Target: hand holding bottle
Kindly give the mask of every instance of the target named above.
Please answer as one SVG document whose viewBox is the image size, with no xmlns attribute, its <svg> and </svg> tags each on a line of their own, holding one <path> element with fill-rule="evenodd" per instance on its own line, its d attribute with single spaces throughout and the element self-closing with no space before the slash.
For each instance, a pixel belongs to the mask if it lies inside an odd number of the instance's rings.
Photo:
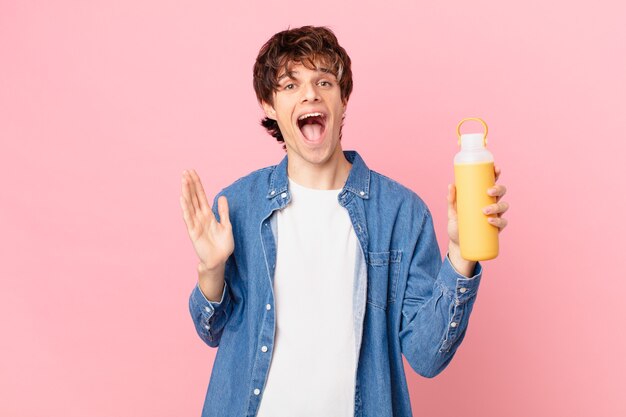
<svg viewBox="0 0 626 417">
<path fill-rule="evenodd" d="M 501 171 L 495 166 L 493 154 L 486 148 L 488 127 L 481 118 L 464 118 L 457 126 L 458 143 L 461 149 L 454 157 L 454 163 L 455 185 L 449 185 L 448 206 L 450 245 L 457 261 L 463 264 L 467 261 L 489 260 L 497 257 L 499 249 L 498 237 L 500 230 L 506 226 L 507 220 L 500 217 L 508 208 L 508 203 L 498 202 L 506 192 L 506 187 L 495 185 Z M 484 133 L 460 134 L 461 125 L 468 120 L 480 121 L 484 128 Z M 467 264 L 465 270 L 472 266 Z"/>
<path fill-rule="evenodd" d="M 505 185 L 496 185 L 486 191 L 488 195 L 496 197 L 496 203 L 483 208 L 483 214 L 495 214 L 495 217 L 488 217 L 487 221 L 498 228 L 500 233 L 509 222 L 504 218 L 500 216 L 509 209 L 509 204 L 504 201 L 500 202 L 501 198 L 505 195 L 506 191 Z M 447 198 L 448 204 L 448 231 L 450 242 L 459 246 L 458 217 L 456 207 L 456 188 L 455 184 L 448 184 L 448 194 Z M 494 165 L 494 173 L 496 182 L 501 174 L 501 169 Z"/>
</svg>

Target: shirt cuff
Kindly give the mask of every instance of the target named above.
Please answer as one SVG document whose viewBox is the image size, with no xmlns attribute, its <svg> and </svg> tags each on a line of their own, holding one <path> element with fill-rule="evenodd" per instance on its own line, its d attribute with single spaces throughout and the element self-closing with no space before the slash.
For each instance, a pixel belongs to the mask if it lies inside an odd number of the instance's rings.
<svg viewBox="0 0 626 417">
<path fill-rule="evenodd" d="M 482 264 L 477 261 L 471 277 L 467 277 L 456 271 L 449 258 L 448 253 L 446 253 L 438 278 L 439 283 L 444 290 L 452 295 L 461 302 L 466 301 L 475 296 L 479 287 L 482 276 Z"/>
<path fill-rule="evenodd" d="M 192 298 L 196 305 L 200 306 L 208 313 L 212 315 L 214 311 L 223 307 L 228 285 L 225 280 L 223 291 L 219 302 L 211 301 L 208 300 L 201 290 L 198 282 L 193 291 Z"/>
</svg>

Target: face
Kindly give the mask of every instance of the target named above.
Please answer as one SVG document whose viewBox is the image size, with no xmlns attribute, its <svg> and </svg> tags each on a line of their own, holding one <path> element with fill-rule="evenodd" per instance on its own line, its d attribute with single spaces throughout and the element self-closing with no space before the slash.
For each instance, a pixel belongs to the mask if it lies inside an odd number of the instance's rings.
<svg viewBox="0 0 626 417">
<path fill-rule="evenodd" d="M 279 74 L 278 88 L 273 95 L 274 104 L 262 103 L 267 117 L 276 120 L 285 142 L 290 163 L 323 165 L 343 156 L 339 138 L 341 124 L 347 105 L 341 98 L 340 88 L 336 78 L 333 74 L 322 69 L 312 70 L 299 63 L 290 66 L 290 72 Z"/>
</svg>

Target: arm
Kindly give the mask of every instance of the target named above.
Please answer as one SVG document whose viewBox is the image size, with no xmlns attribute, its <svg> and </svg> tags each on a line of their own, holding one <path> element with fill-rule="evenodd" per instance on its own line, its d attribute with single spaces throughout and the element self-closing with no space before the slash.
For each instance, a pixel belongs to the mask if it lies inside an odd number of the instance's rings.
<svg viewBox="0 0 626 417">
<path fill-rule="evenodd" d="M 410 260 L 406 290 L 404 294 L 399 338 L 402 352 L 413 369 L 422 376 L 433 377 L 440 373 L 450 362 L 465 335 L 482 274 L 481 262 L 476 263 L 470 277 L 463 276 L 454 268 L 447 253 L 442 263 L 430 212 L 426 209 L 423 216 L 421 227 L 415 248 Z"/>
<path fill-rule="evenodd" d="M 218 205 L 220 194 L 216 195 L 212 206 L 208 205 L 200 180 L 194 170 L 189 175 L 185 171 L 183 179 L 183 195 L 181 199 L 181 206 L 183 210 L 183 215 L 190 236 L 200 260 L 198 267 L 198 281 L 189 298 L 189 310 L 197 332 L 201 339 L 211 347 L 218 347 L 223 330 L 232 310 L 232 305 L 230 293 L 226 278 L 233 260 L 234 242 L 229 216 L 229 209 L 225 196 Z"/>
<path fill-rule="evenodd" d="M 194 325 L 199 336 L 205 343 L 211 347 L 218 347 L 224 327 L 225 326 L 232 311 L 232 302 L 227 282 L 224 278 L 224 273 L 222 269 L 221 287 L 219 301 L 212 301 L 206 297 L 201 289 L 202 283 L 202 278 L 209 279 L 206 269 L 202 263 L 199 263 L 198 269 L 199 273 L 199 280 L 192 291 L 189 300 L 189 309 Z"/>
</svg>

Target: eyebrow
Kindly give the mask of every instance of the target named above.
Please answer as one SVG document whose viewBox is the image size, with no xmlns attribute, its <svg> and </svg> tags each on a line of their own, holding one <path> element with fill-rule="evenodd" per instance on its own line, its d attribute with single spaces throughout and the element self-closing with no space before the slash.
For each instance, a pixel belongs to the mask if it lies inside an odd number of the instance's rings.
<svg viewBox="0 0 626 417">
<path fill-rule="evenodd" d="M 294 74 L 298 74 L 298 71 L 287 71 L 282 75 L 278 78 L 277 82 L 280 82 L 283 78 L 288 77 L 294 79 L 295 79 Z M 322 67 L 320 67 L 316 69 L 316 71 L 325 73 L 329 73 L 334 75 L 329 69 Z"/>
</svg>

